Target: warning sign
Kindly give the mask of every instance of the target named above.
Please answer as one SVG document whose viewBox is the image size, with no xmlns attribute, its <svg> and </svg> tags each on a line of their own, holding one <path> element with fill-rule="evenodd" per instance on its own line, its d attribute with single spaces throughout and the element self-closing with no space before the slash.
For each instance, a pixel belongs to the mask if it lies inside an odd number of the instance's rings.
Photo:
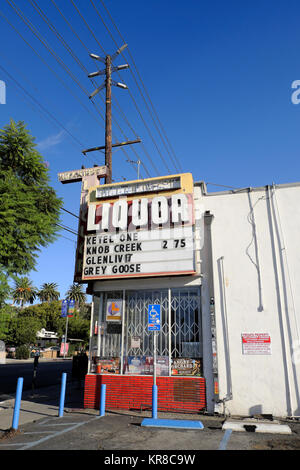
<svg viewBox="0 0 300 470">
<path fill-rule="evenodd" d="M 243 333 L 242 336 L 242 346 L 243 354 L 248 355 L 271 355 L 271 341 L 270 334 L 266 333 Z"/>
</svg>

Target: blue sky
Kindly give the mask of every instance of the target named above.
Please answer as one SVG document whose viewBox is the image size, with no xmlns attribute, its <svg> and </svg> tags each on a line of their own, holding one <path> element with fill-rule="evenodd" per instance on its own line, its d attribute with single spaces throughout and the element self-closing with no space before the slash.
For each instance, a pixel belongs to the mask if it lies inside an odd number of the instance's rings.
<svg viewBox="0 0 300 470">
<path fill-rule="evenodd" d="M 235 187 L 245 187 L 299 181 L 299 151 L 300 105 L 291 103 L 292 82 L 300 78 L 300 59 L 298 54 L 300 6 L 298 1 L 239 1 L 163 0 L 137 1 L 105 0 L 105 5 L 114 20 L 114 25 L 100 0 L 44 0 L 37 3 L 64 42 L 60 41 L 35 9 L 33 0 L 2 0 L 0 7 L 0 79 L 6 83 L 6 104 L 0 104 L 0 129 L 12 119 L 25 121 L 49 167 L 52 185 L 63 199 L 65 208 L 77 215 L 79 207 L 80 183 L 63 185 L 57 181 L 57 172 L 104 163 L 104 154 L 97 152 L 85 157 L 80 152 L 85 148 L 104 144 L 104 111 L 103 92 L 94 99 L 95 107 L 88 98 L 94 87 L 84 71 L 93 72 L 100 66 L 89 57 L 88 52 L 100 54 L 113 53 L 123 42 L 118 30 L 130 47 L 116 61 L 117 65 L 126 62 L 132 67 L 113 79 L 127 83 L 129 90 L 113 87 L 113 140 L 131 140 L 139 136 L 143 143 L 113 153 L 113 178 L 117 181 L 136 179 L 136 165 L 125 160 L 136 161 L 139 157 L 143 162 L 142 177 L 177 173 L 178 160 L 183 171 L 192 172 L 195 180 Z M 58 282 L 62 298 L 73 280 L 75 236 L 63 230 L 57 241 L 39 254 L 37 270 L 29 275 L 37 287 L 46 282 Z M 63 212 L 62 223 L 76 231 L 77 219 Z M 43 44 L 21 19 L 21 15 L 34 26 Z M 208 184 L 210 191 L 221 189 Z"/>
</svg>

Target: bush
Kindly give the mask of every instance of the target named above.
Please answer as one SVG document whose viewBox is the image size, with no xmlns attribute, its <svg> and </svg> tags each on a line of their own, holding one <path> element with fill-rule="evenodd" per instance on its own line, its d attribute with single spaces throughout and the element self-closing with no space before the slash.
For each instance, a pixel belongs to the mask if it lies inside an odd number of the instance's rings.
<svg viewBox="0 0 300 470">
<path fill-rule="evenodd" d="M 26 345 L 22 345 L 16 348 L 16 359 L 28 359 L 30 354 L 29 349 Z"/>
</svg>

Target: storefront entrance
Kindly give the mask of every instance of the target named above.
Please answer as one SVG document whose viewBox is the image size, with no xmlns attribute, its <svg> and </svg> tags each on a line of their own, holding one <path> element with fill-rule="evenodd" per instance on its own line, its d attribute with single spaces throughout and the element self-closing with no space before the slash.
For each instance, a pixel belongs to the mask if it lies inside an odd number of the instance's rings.
<svg viewBox="0 0 300 470">
<path fill-rule="evenodd" d="M 114 369 L 114 373 L 125 374 L 148 375 L 153 373 L 153 367 L 149 367 L 153 356 L 153 332 L 148 331 L 148 306 L 152 304 L 161 304 L 161 329 L 157 335 L 158 374 L 166 376 L 177 375 L 193 375 L 200 376 L 202 371 L 202 335 L 200 305 L 200 288 L 186 288 L 184 289 L 174 289 L 127 291 L 113 291 L 101 293 L 94 298 L 93 333 L 91 337 L 91 355 L 90 372 L 97 372 L 97 365 L 111 364 Z M 115 321 L 107 321 L 109 308 L 113 303 L 122 310 L 120 319 Z"/>
<path fill-rule="evenodd" d="M 148 331 L 148 305 L 161 304 L 161 329 L 157 334 L 156 369 L 159 393 L 159 409 L 197 411 L 205 407 L 205 380 L 203 376 L 203 365 L 200 287 L 187 287 L 156 290 L 131 290 L 102 292 L 94 296 L 94 309 L 91 329 L 89 374 L 86 381 L 85 407 L 97 407 L 99 402 L 97 394 L 101 383 L 108 384 L 108 403 L 112 407 L 126 408 L 151 406 L 151 391 L 153 371 L 153 332 Z"/>
</svg>

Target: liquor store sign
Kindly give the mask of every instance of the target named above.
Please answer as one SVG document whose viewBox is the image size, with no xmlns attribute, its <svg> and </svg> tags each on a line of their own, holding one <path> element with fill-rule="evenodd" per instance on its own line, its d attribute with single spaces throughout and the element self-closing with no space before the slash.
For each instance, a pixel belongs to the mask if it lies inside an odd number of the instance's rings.
<svg viewBox="0 0 300 470">
<path fill-rule="evenodd" d="M 192 180 L 190 181 L 189 192 L 177 182 L 182 180 L 178 177 L 174 186 L 174 176 L 171 185 L 165 184 L 163 180 L 159 182 L 164 190 L 152 192 L 151 187 L 151 180 L 147 180 L 142 189 L 147 191 L 142 197 L 138 189 L 129 196 L 119 196 L 112 198 L 113 190 L 112 185 L 106 190 L 104 185 L 95 191 L 96 201 L 89 204 L 88 210 L 87 233 L 85 238 L 82 280 L 90 280 L 112 278 L 135 277 L 183 274 L 191 274 L 195 272 L 194 261 L 194 209 L 192 189 Z M 130 182 L 125 186 L 130 194 Z M 135 181 L 131 188 L 139 188 Z M 103 199 L 103 194 L 107 194 L 109 199 Z M 158 183 L 156 178 L 154 187 L 158 188 Z M 117 194 L 120 188 L 115 188 Z"/>
</svg>

